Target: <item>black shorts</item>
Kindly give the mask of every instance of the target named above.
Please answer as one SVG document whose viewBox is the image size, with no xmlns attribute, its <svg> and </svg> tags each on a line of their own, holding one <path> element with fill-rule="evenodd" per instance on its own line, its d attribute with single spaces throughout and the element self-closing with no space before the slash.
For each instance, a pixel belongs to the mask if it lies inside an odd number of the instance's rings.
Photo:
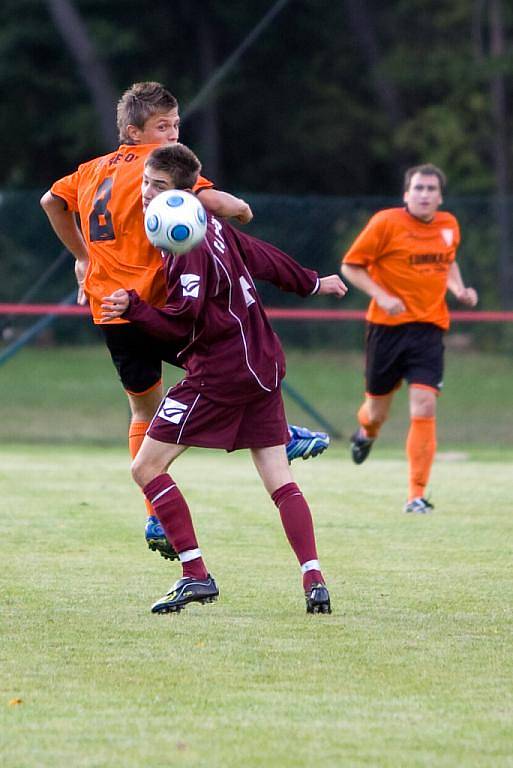
<svg viewBox="0 0 513 768">
<path fill-rule="evenodd" d="M 398 387 L 404 378 L 409 384 L 418 384 L 439 391 L 443 385 L 444 349 L 443 339 L 444 331 L 434 324 L 413 322 L 392 326 L 369 323 L 367 328 L 366 347 L 366 393 L 372 396 L 382 396 L 388 394 Z"/>
<path fill-rule="evenodd" d="M 122 324 L 98 324 L 101 330 L 124 389 L 130 394 L 142 394 L 151 389 L 162 379 L 162 361 L 181 367 L 176 358 L 176 349 L 168 342 L 164 342 L 145 333 L 132 323 Z"/>
</svg>

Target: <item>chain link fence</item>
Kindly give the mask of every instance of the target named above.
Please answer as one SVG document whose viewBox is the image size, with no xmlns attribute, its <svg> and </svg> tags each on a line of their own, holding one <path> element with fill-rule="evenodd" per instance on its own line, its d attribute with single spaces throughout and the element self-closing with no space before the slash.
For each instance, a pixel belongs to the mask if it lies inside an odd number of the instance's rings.
<svg viewBox="0 0 513 768">
<path fill-rule="evenodd" d="M 381 208 L 401 205 L 398 198 L 359 198 L 308 196 L 246 195 L 255 213 L 254 221 L 245 229 L 251 234 L 269 241 L 291 254 L 303 265 L 317 269 L 322 274 L 337 272 L 344 252 L 371 215 Z M 4 191 L 0 196 L 0 302 L 58 302 L 74 289 L 74 277 L 71 257 L 66 257 L 39 205 L 40 191 Z M 495 310 L 512 308 L 504 291 L 504 265 L 499 256 L 508 244 L 501 240 L 494 197 L 447 198 L 445 207 L 457 216 L 463 233 L 458 261 L 467 284 L 475 286 L 480 294 L 480 309 Z M 362 328 L 359 322 L 276 321 L 276 326 L 287 345 L 302 347 L 358 349 L 362 340 Z M 454 323 L 452 333 L 461 344 L 489 351 L 509 353 L 513 351 L 513 328 L 507 323 L 477 323 Z M 363 309 L 367 304 L 367 298 L 353 288 L 341 304 L 323 296 L 308 303 L 294 295 L 282 293 L 266 283 L 258 287 L 267 306 Z M 47 341 L 71 343 L 89 343 L 98 339 L 98 334 L 87 319 L 61 318 L 45 331 Z M 35 320 L 14 316 L 0 316 L 3 344 L 7 343 Z M 513 221 L 513 199 L 507 201 Z"/>
</svg>

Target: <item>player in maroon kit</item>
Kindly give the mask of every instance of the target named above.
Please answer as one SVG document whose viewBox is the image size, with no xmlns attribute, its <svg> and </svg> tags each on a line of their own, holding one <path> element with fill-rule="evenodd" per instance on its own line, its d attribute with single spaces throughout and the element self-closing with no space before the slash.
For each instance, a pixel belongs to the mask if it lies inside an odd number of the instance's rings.
<svg viewBox="0 0 513 768">
<path fill-rule="evenodd" d="M 284 529 L 301 567 L 308 613 L 331 613 L 329 594 L 318 561 L 312 517 L 307 503 L 292 476 L 284 448 L 289 438 L 280 385 L 286 369 L 282 347 L 267 318 L 253 281 L 260 278 L 302 296 L 328 294 L 343 297 L 348 289 L 337 275 L 321 278 L 273 246 L 234 229 L 231 225 L 208 214 L 207 233 L 203 242 L 184 255 L 165 254 L 165 267 L 168 296 L 164 308 L 153 307 L 139 297 L 136 291 L 117 290 L 103 300 L 103 316 L 106 321 L 123 316 L 149 334 L 177 345 L 186 376 L 180 383 L 170 389 L 158 409 L 132 467 L 133 476 L 152 505 L 182 564 L 183 575 L 151 609 L 157 613 L 176 612 L 192 601 L 207 602 L 219 596 L 217 585 L 205 566 L 186 501 L 167 471 L 170 464 L 190 446 L 235 450 L 249 447 L 256 467 L 271 498 L 278 507 Z M 146 161 L 142 186 L 144 203 L 149 204 L 148 187 L 192 189 L 202 166 L 196 156 L 184 145 L 176 144 L 154 150 Z"/>
</svg>

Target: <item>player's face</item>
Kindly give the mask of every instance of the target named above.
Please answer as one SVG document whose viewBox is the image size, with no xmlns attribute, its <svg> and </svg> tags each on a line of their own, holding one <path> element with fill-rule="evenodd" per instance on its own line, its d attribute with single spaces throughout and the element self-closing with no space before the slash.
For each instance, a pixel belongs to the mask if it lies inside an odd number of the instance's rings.
<svg viewBox="0 0 513 768">
<path fill-rule="evenodd" d="M 420 173 L 416 173 L 412 176 L 408 190 L 404 194 L 403 199 L 407 206 L 410 213 L 417 218 L 427 222 L 432 219 L 436 211 L 442 202 L 442 197 L 440 181 L 436 175 L 425 175 Z"/>
<path fill-rule="evenodd" d="M 147 165 L 144 168 L 141 189 L 143 208 L 145 212 L 152 199 L 162 192 L 173 188 L 173 181 L 170 175 L 166 172 L 155 169 Z"/>
<path fill-rule="evenodd" d="M 136 144 L 155 144 L 164 145 L 178 142 L 180 121 L 177 109 L 173 109 L 168 112 L 154 115 L 148 118 L 142 130 L 134 126 L 129 126 L 129 134 L 132 140 Z"/>
</svg>

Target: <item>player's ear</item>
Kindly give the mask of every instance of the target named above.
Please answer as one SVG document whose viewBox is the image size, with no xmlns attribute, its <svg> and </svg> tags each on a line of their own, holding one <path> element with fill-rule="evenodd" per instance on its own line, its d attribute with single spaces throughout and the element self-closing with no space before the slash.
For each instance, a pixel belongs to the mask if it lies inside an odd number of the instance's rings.
<svg viewBox="0 0 513 768">
<path fill-rule="evenodd" d="M 129 124 L 126 128 L 126 133 L 128 137 L 133 144 L 137 144 L 141 143 L 140 136 L 141 132 L 139 128 L 135 125 Z"/>
</svg>

